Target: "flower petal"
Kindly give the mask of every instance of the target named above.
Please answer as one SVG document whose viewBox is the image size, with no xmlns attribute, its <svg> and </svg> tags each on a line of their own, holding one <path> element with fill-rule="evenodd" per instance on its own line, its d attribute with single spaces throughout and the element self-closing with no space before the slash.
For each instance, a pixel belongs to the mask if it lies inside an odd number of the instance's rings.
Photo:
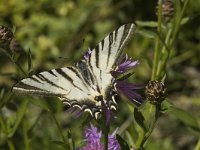
<svg viewBox="0 0 200 150">
<path fill-rule="evenodd" d="M 87 60 L 88 60 L 92 52 L 92 51 L 89 47 L 88 50 L 84 55 L 84 59 Z"/>
<path fill-rule="evenodd" d="M 122 93 L 132 102 L 136 105 L 139 106 L 142 104 L 143 100 L 142 96 L 139 94 L 138 94 L 136 90 L 143 88 L 142 86 L 134 85 L 136 84 L 129 83 L 125 81 L 116 81 L 116 87 L 117 91 Z"/>
<path fill-rule="evenodd" d="M 135 66 L 139 64 L 139 61 L 138 60 L 134 61 L 133 62 L 131 58 L 128 58 L 128 55 L 126 55 L 123 60 L 122 60 L 120 64 L 119 63 L 115 70 L 112 70 L 111 73 L 114 78 L 117 78 L 119 75 L 124 73 L 129 70 L 134 68 Z"/>
</svg>

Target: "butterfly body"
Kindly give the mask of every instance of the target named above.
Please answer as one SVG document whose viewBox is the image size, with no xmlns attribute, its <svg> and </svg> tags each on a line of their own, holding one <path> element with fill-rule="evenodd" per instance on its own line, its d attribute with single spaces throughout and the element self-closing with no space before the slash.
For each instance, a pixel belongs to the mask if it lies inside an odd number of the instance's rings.
<svg viewBox="0 0 200 150">
<path fill-rule="evenodd" d="M 68 105 L 72 107 L 78 107 L 84 111 L 88 111 L 94 116 L 102 111 L 101 104 L 102 100 L 109 108 L 116 109 L 116 103 L 115 101 L 116 91 L 113 83 L 114 79 L 110 72 L 115 69 L 116 63 L 120 57 L 126 44 L 127 44 L 135 29 L 135 24 L 126 24 L 115 30 L 103 39 L 90 53 L 85 59 L 79 61 L 73 66 L 65 67 L 39 73 L 28 78 L 22 80 L 13 86 L 13 91 L 20 93 L 37 95 L 50 96 L 56 96 L 60 98 L 63 103 Z"/>
</svg>

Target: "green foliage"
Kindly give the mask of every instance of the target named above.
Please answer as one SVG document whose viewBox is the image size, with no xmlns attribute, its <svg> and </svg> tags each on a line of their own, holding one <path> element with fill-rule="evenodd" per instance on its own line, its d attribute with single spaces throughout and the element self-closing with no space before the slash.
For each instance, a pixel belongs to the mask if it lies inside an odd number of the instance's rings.
<svg viewBox="0 0 200 150">
<path fill-rule="evenodd" d="M 127 143 L 121 136 L 117 134 L 116 136 L 118 143 L 119 141 L 120 147 L 121 149 L 125 150 L 129 150 L 130 149 Z"/>
</svg>

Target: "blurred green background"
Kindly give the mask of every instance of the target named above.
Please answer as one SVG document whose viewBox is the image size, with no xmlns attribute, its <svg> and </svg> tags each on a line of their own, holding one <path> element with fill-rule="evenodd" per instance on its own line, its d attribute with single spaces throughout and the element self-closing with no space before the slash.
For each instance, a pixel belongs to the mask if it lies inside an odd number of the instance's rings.
<svg viewBox="0 0 200 150">
<path fill-rule="evenodd" d="M 92 48 L 103 38 L 110 32 L 121 25 L 126 23 L 142 21 L 157 21 L 156 12 L 157 1 L 155 0 L 88 0 L 4 0 L 0 0 L 0 25 L 4 25 L 12 29 L 15 37 L 23 48 L 20 53 L 14 54 L 14 58 L 23 68 L 27 72 L 31 74 L 50 69 L 71 65 L 78 60 L 82 58 L 83 53 L 87 51 L 88 47 Z M 0 49 L 0 92 L 1 120 L 4 120 L 7 131 L 11 131 L 12 135 L 7 136 L 2 122 L 0 128 L 0 149 L 4 150 L 8 149 L 10 139 L 13 143 L 16 149 L 63 149 L 58 143 L 53 141 L 59 141 L 61 138 L 53 118 L 46 103 L 50 106 L 51 112 L 55 114 L 61 125 L 64 134 L 67 135 L 70 127 L 72 136 L 75 140 L 77 147 L 81 146 L 84 123 L 87 118 L 87 114 L 82 115 L 78 119 L 73 117 L 72 113 L 63 112 L 63 108 L 61 102 L 56 98 L 49 98 L 25 96 L 17 95 L 10 92 L 14 83 L 25 77 Z M 185 14 L 187 21 L 181 28 L 173 48 L 173 52 L 170 60 L 168 63 L 166 84 L 168 91 L 168 95 L 167 99 L 176 106 L 186 111 L 200 123 L 200 44 L 200 1 L 189 1 Z M 146 146 L 147 150 L 163 149 L 164 150 L 192 150 L 197 143 L 199 135 L 185 125 L 183 121 L 176 116 L 170 113 L 166 113 L 160 118 L 156 127 L 149 141 Z M 131 58 L 140 60 L 140 66 L 136 68 L 134 76 L 130 79 L 134 82 L 146 84 L 151 76 L 151 68 L 148 61 L 153 59 L 154 40 L 148 31 L 154 31 L 154 28 L 144 27 L 139 24 L 137 30 L 133 39 L 127 47 L 125 51 Z M 118 112 L 116 112 L 118 120 L 113 123 L 113 129 L 122 125 L 127 120 L 130 111 L 126 109 L 128 104 L 120 100 Z M 28 68 L 28 61 L 27 57 L 29 49 L 31 53 L 32 69 Z M 24 111 L 25 115 L 20 117 L 21 111 Z"/>
</svg>

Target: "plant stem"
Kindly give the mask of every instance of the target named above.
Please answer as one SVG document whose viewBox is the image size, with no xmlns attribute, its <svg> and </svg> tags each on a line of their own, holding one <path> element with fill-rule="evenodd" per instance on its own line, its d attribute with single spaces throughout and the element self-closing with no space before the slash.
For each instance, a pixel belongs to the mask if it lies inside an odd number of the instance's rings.
<svg viewBox="0 0 200 150">
<path fill-rule="evenodd" d="M 25 77 L 29 76 L 27 74 L 23 69 L 18 63 L 14 61 L 10 54 L 7 52 L 5 52 L 7 51 L 2 48 L 0 48 L 6 55 L 17 68 L 25 75 L 23 76 L 27 76 Z"/>
<path fill-rule="evenodd" d="M 159 60 L 160 54 L 160 39 L 159 35 L 157 35 L 156 40 L 155 51 L 154 51 L 153 66 L 151 80 L 155 80 L 157 78 L 156 76 L 157 68 Z M 158 2 L 158 25 L 157 30 L 158 34 L 161 34 L 161 28 L 162 12 L 162 1 L 160 0 Z"/>
<path fill-rule="evenodd" d="M 10 150 L 15 150 L 14 145 L 10 138 L 8 138 L 7 141 L 8 145 Z"/>
<path fill-rule="evenodd" d="M 152 107 L 156 107 L 155 112 L 155 114 L 153 120 L 152 122 L 151 120 L 151 124 L 149 129 L 147 133 L 146 133 L 144 138 L 141 144 L 143 147 L 145 144 L 145 143 L 150 136 L 153 131 L 154 127 L 155 128 L 157 121 L 161 114 L 160 112 L 161 108 L 161 105 L 159 104 L 155 105 L 157 106 L 152 105 L 151 109 Z"/>
<path fill-rule="evenodd" d="M 188 3 L 188 0 L 185 0 L 184 3 L 183 8 L 180 14 L 177 18 L 176 21 L 177 19 L 177 21 L 174 28 L 173 32 L 174 34 L 173 33 L 171 40 L 172 38 L 171 42 L 172 41 L 169 47 L 170 50 L 172 48 L 175 41 L 175 39 L 179 30 L 180 26 L 181 20 L 185 11 L 186 7 Z"/>
<path fill-rule="evenodd" d="M 168 33 L 165 40 L 166 45 L 168 45 L 168 51 L 166 47 L 167 46 L 163 46 L 162 51 L 162 62 L 160 62 L 159 67 L 157 73 L 158 78 L 161 79 L 163 76 L 165 74 L 161 72 L 164 71 L 165 71 L 166 67 L 167 61 L 169 58 L 171 51 L 172 48 L 177 36 L 178 32 L 180 28 L 180 26 L 181 20 L 184 14 L 186 6 L 187 6 L 188 2 L 188 0 L 185 0 L 184 3 L 184 5 L 179 16 L 178 16 L 176 20 L 177 20 L 175 26 L 173 30 L 171 29 L 169 29 Z"/>
<path fill-rule="evenodd" d="M 49 111 L 55 122 L 59 132 L 62 138 L 64 145 L 65 143 L 66 149 L 69 149 L 70 147 L 68 141 L 68 139 L 67 141 L 64 135 L 63 136 L 62 130 L 57 119 L 56 118 L 53 112 L 49 109 Z"/>
<path fill-rule="evenodd" d="M 7 139 L 7 143 L 10 150 L 15 150 L 14 144 L 13 143 L 11 139 L 11 138 L 8 137 L 8 130 L 5 122 L 2 116 L 0 114 L 0 122 L 2 129 L 6 134 Z"/>
<path fill-rule="evenodd" d="M 163 61 L 159 62 L 157 71 L 156 76 L 157 74 L 158 79 L 162 79 L 161 78 L 162 71 L 165 71 L 164 67 L 166 66 L 167 61 L 169 57 L 170 49 L 164 45 L 161 51 L 161 60 Z M 170 37 L 172 33 L 172 29 L 169 29 L 164 42 L 167 46 L 170 40 Z"/>
<path fill-rule="evenodd" d="M 197 143 L 197 145 L 196 145 L 194 150 L 199 150 L 200 148 L 200 136 Z"/>
<path fill-rule="evenodd" d="M 104 136 L 104 150 L 108 150 L 108 131 L 107 127 L 105 127 Z M 109 128 L 109 127 L 108 126 L 108 128 Z"/>
<path fill-rule="evenodd" d="M 107 118 L 108 116 L 107 115 L 107 111 L 111 111 L 109 110 L 108 109 L 104 101 L 103 102 L 103 98 L 101 101 L 102 115 L 102 127 L 104 138 L 104 150 L 108 150 L 108 136 L 110 125 L 110 120 L 109 119 L 111 118 Z"/>
<path fill-rule="evenodd" d="M 105 120 L 107 120 L 106 116 L 107 118 L 106 113 L 107 112 L 103 111 L 103 121 L 104 125 L 103 125 L 104 139 L 104 150 L 108 150 L 108 135 L 109 131 L 110 123 Z"/>
</svg>

